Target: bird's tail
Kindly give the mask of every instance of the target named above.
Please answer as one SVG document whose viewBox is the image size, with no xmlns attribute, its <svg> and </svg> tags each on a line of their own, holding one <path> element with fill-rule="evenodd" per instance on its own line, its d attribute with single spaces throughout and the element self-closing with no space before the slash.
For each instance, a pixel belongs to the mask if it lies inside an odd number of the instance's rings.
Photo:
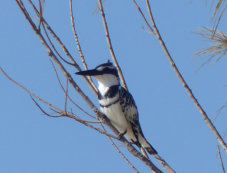
<svg viewBox="0 0 227 173">
<path fill-rule="evenodd" d="M 145 138 L 143 135 L 139 135 L 139 138 L 138 139 L 141 146 L 145 149 L 146 149 L 146 151 L 150 154 L 154 155 L 158 153 L 157 152 Z"/>
</svg>

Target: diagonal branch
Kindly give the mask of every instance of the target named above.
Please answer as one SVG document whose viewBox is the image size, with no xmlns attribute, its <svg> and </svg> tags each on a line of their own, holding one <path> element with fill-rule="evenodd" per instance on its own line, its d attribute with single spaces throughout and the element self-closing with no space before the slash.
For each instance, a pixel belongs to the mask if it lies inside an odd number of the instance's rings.
<svg viewBox="0 0 227 173">
<path fill-rule="evenodd" d="M 220 160 L 223 173 L 226 173 L 225 168 L 223 162 L 222 155 L 221 157 L 220 149 L 219 145 L 217 145 L 219 158 Z"/>
<path fill-rule="evenodd" d="M 38 101 L 34 101 L 36 100 L 30 95 L 30 96 L 32 100 L 40 110 L 42 112 L 43 112 L 44 115 L 54 118 L 62 117 L 61 113 L 60 115 L 51 115 L 49 114 L 45 111 L 44 110 L 37 102 Z"/>
<path fill-rule="evenodd" d="M 67 56 L 78 71 L 81 71 L 81 69 L 72 56 L 69 52 L 68 50 L 60 39 L 55 33 L 53 30 L 43 17 L 42 16 L 42 21 L 46 26 L 48 30 L 59 44 L 64 52 L 65 52 L 66 56 Z M 83 77 L 93 91 L 97 96 L 97 92 L 90 82 L 87 77 L 83 76 Z M 28 0 L 32 7 L 36 13 L 39 18 L 40 14 L 39 12 L 31 0 Z M 26 17 L 27 15 L 29 16 L 27 12 L 28 11 L 24 11 L 22 10 L 26 10 L 24 6 L 20 7 L 23 13 L 27 13 Z M 22 4 L 21 0 L 16 0 L 18 3 L 18 5 Z M 31 25 L 31 21 L 33 23 L 30 17 L 30 21 L 28 20 Z M 28 19 L 27 16 L 26 18 Z M 33 25 L 32 27 L 34 27 Z"/>
<path fill-rule="evenodd" d="M 68 96 L 68 79 L 66 83 L 65 96 L 65 100 L 64 107 L 64 111 L 67 112 L 67 108 Z"/>
<path fill-rule="evenodd" d="M 227 146 L 223 139 L 213 124 L 209 118 L 207 114 L 198 101 L 191 90 L 178 69 L 167 48 L 161 36 L 154 20 L 150 5 L 149 0 L 146 0 L 149 16 L 152 23 L 155 34 L 161 45 L 163 49 L 166 54 L 169 61 L 172 67 L 176 74 L 183 86 L 186 90 L 192 100 L 202 115 L 205 121 L 211 129 L 214 134 L 222 147 L 223 147 L 226 152 L 227 152 Z"/>
<path fill-rule="evenodd" d="M 38 30 L 40 30 L 40 28 L 42 21 L 43 9 L 43 5 L 40 0 L 38 0 L 39 4 L 39 11 L 40 15 L 39 19 Z M 43 1 L 43 3 L 44 3 L 44 2 Z"/>
<path fill-rule="evenodd" d="M 174 169 L 170 167 L 170 165 L 158 154 L 154 155 L 154 156 L 161 164 L 168 172 L 172 173 L 176 173 Z"/>
<path fill-rule="evenodd" d="M 46 36 L 49 43 L 53 49 L 56 54 L 57 54 L 59 58 L 67 64 L 74 66 L 74 64 L 69 62 L 62 57 L 55 47 L 52 41 L 51 40 L 49 35 L 44 24 L 42 22 L 42 27 Z"/>
<path fill-rule="evenodd" d="M 73 31 L 77 47 L 81 60 L 84 66 L 85 70 L 88 70 L 88 68 L 83 54 L 80 44 L 77 33 L 75 27 L 74 17 L 73 15 L 72 0 L 68 1 L 70 2 L 70 17 Z M 90 82 L 96 91 L 97 93 L 98 91 L 98 90 L 93 81 L 91 77 L 89 76 L 88 78 Z"/>
<path fill-rule="evenodd" d="M 42 34 L 37 30 L 36 26 L 30 17 L 30 16 L 27 12 L 27 11 L 21 1 L 22 0 L 16 0 L 18 4 L 25 16 L 29 23 L 31 24 L 32 28 L 35 32 L 41 41 L 42 43 L 45 47 L 46 48 L 49 55 L 55 62 L 59 67 L 66 78 L 74 88 L 81 96 L 83 98 L 93 111 L 97 113 L 97 115 L 99 115 L 98 112 L 99 112 L 97 108 L 91 101 L 84 93 L 73 79 L 72 77 L 65 68 L 56 56 L 50 47 L 47 43 Z"/>
<path fill-rule="evenodd" d="M 133 0 L 133 2 L 136 7 L 140 13 L 147 26 L 154 35 L 154 30 L 153 29 L 147 20 L 139 5 L 137 4 L 136 0 Z"/>
<path fill-rule="evenodd" d="M 125 89 L 128 89 L 124 78 L 123 74 L 116 58 L 115 54 L 113 50 L 112 43 L 110 37 L 109 31 L 106 20 L 104 11 L 103 9 L 102 0 L 99 0 L 99 6 L 101 14 L 104 27 L 107 41 L 111 55 L 117 69 L 119 74 L 119 76 L 121 80 L 122 84 Z"/>
<path fill-rule="evenodd" d="M 68 94 L 68 98 L 73 105 L 74 105 L 81 111 L 92 118 L 94 119 L 97 118 L 86 111 L 72 100 L 72 99 Z M 60 86 L 63 91 L 64 93 L 65 91 L 65 90 L 61 82 L 55 66 L 53 62 L 53 61 L 50 60 L 51 63 L 56 75 L 58 82 Z"/>
<path fill-rule="evenodd" d="M 103 130 L 93 126 L 88 123 L 87 122 L 87 121 L 75 116 L 74 114 L 67 112 L 67 114 L 63 114 L 65 111 L 62 109 L 43 99 L 34 93 L 29 90 L 21 84 L 13 79 L 0 67 L 0 70 L 7 79 L 15 84 L 21 88 L 32 97 L 32 100 L 35 101 L 36 104 L 40 110 L 46 115 L 48 114 L 48 116 L 53 117 L 59 117 L 57 116 L 53 116 L 47 113 L 42 109 L 40 105 L 38 106 L 38 103 L 33 99 L 35 98 L 40 101 L 47 105 L 53 110 L 58 110 L 54 112 L 56 112 L 59 113 L 61 117 L 65 116 L 73 119 L 97 131 L 102 134 L 104 134 L 112 138 L 117 139 L 119 138 L 117 137 L 112 135 Z"/>
<path fill-rule="evenodd" d="M 140 173 L 139 172 L 135 167 L 126 157 L 120 150 L 114 142 L 111 137 L 108 137 L 108 139 L 109 139 L 111 143 L 118 152 L 127 163 L 132 169 L 133 167 L 133 169 L 136 173 Z M 102 123 L 101 125 L 102 129 L 105 131 L 106 131 Z"/>
</svg>

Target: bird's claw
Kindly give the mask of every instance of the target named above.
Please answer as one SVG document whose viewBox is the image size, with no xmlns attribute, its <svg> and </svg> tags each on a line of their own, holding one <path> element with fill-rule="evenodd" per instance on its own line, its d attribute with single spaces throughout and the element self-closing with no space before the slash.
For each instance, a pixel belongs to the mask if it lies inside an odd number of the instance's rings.
<svg viewBox="0 0 227 173">
<path fill-rule="evenodd" d="M 121 138 L 122 140 L 122 138 L 127 132 L 127 128 L 123 133 L 119 133 L 118 136 L 119 141 Z"/>
</svg>

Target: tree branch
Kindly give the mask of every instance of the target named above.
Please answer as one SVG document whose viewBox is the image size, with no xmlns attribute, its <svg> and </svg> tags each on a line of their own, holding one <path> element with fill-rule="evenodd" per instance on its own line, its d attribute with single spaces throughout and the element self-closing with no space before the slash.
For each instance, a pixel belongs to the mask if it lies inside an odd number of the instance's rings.
<svg viewBox="0 0 227 173">
<path fill-rule="evenodd" d="M 71 55 L 68 50 L 57 35 L 55 33 L 48 23 L 46 21 L 43 17 L 42 20 L 44 24 L 45 24 L 48 30 L 55 39 L 59 44 L 64 52 L 65 52 L 66 56 L 67 56 L 78 71 L 81 71 L 81 69 L 74 59 Z M 96 95 L 97 97 L 97 93 L 95 89 L 90 82 L 86 76 L 83 76 L 83 77 L 88 84 Z M 38 17 L 40 16 L 39 12 L 31 0 L 28 0 L 32 7 L 36 13 Z M 21 0 L 16 0 L 18 3 L 19 1 L 18 5 L 20 4 Z M 21 7 L 25 10 L 27 10 L 23 7 Z M 28 20 L 30 24 L 31 24 L 29 20 Z M 24 13 L 23 10 L 22 12 Z M 27 11 L 26 12 L 27 14 Z"/>
<path fill-rule="evenodd" d="M 223 162 L 222 157 L 220 152 L 220 148 L 219 145 L 217 145 L 219 158 L 220 160 L 223 173 L 226 173 Z"/>
<path fill-rule="evenodd" d="M 83 54 L 80 44 L 77 33 L 75 27 L 74 17 L 73 15 L 72 0 L 69 0 L 70 6 L 70 18 L 71 20 L 72 28 L 74 35 L 77 47 L 82 63 L 84 66 L 85 70 L 88 70 L 88 68 Z M 89 76 L 88 78 L 90 82 L 94 88 L 97 94 L 98 90 L 93 81 L 91 77 Z"/>
<path fill-rule="evenodd" d="M 87 120 L 84 120 L 80 118 L 75 116 L 75 115 L 68 112 L 66 113 L 68 114 L 64 114 L 65 111 L 62 109 L 43 99 L 34 93 L 29 90 L 21 84 L 13 79 L 0 67 L 0 70 L 7 79 L 15 84 L 21 88 L 31 96 L 33 101 L 34 101 L 39 109 L 46 115 L 52 117 L 61 117 L 65 116 L 73 119 L 97 131 L 102 134 L 106 134 L 105 135 L 118 140 L 119 138 L 108 133 L 103 130 L 93 126 L 88 123 L 87 124 Z M 59 115 L 61 116 L 53 116 L 49 114 L 41 108 L 41 106 L 35 101 L 33 97 L 47 105 L 51 108 L 56 110 L 58 110 L 54 112 L 61 114 Z"/>
<path fill-rule="evenodd" d="M 61 113 L 65 111 L 41 98 L 34 93 L 33 93 L 22 85 L 13 79 L 0 67 L 0 70 L 3 74 L 5 76 L 12 82 L 24 90 L 30 95 L 54 109 L 58 110 L 61 115 L 62 117 L 65 116 L 71 118 L 99 132 L 100 133 L 115 139 L 119 140 L 125 144 L 129 151 L 130 152 L 136 157 L 140 159 L 142 161 L 153 170 L 154 170 L 158 173 L 159 173 L 163 172 L 161 171 L 151 162 L 139 152 L 123 137 L 120 139 L 117 137 L 105 132 L 105 131 L 91 125 L 85 120 L 83 120 L 80 118 L 68 112 L 66 115 Z M 104 117 L 104 123 L 116 134 L 118 134 L 117 130 L 110 124 L 109 120 Z M 40 106 L 39 109 L 41 108 Z"/>
<path fill-rule="evenodd" d="M 94 119 L 95 119 L 97 118 L 86 111 L 84 110 L 86 109 L 84 109 L 73 101 L 71 97 L 68 95 L 68 98 L 73 105 L 74 105 L 81 111 L 87 115 Z M 65 91 L 65 90 L 61 82 L 55 66 L 53 62 L 50 60 L 51 63 L 56 75 L 58 82 L 60 86 L 63 91 L 64 93 Z"/>
<path fill-rule="evenodd" d="M 120 150 L 114 142 L 111 137 L 108 137 L 108 139 L 109 139 L 111 143 L 118 152 L 130 167 L 134 169 L 133 170 L 137 173 L 139 173 L 139 172 L 135 167 L 126 157 Z M 104 131 L 106 131 L 103 125 L 101 123 L 101 127 L 102 127 Z"/>
<path fill-rule="evenodd" d="M 192 100 L 202 115 L 205 121 L 211 129 L 212 133 L 213 132 L 220 144 L 224 149 L 227 153 L 227 146 L 223 139 L 213 124 L 209 118 L 207 114 L 198 101 L 191 90 L 178 69 L 167 48 L 161 36 L 154 20 L 150 5 L 149 0 L 146 0 L 147 6 L 148 11 L 149 15 L 155 34 L 161 45 L 163 49 L 166 54 L 169 61 L 172 67 L 176 74 L 183 86 L 186 90 Z"/>
<path fill-rule="evenodd" d="M 103 9 L 102 0 L 99 0 L 99 6 L 101 14 L 104 27 L 107 41 L 111 55 L 117 69 L 118 70 L 119 76 L 121 80 L 123 87 L 127 90 L 128 90 L 123 74 L 119 65 L 117 59 L 113 50 L 112 44 L 111 41 L 109 32 L 106 20 L 104 11 Z"/>
<path fill-rule="evenodd" d="M 133 0 L 133 2 L 136 7 L 140 13 L 147 26 L 151 32 L 152 33 L 154 34 L 154 30 L 153 29 L 147 20 L 139 5 L 137 4 L 136 0 Z"/>
</svg>

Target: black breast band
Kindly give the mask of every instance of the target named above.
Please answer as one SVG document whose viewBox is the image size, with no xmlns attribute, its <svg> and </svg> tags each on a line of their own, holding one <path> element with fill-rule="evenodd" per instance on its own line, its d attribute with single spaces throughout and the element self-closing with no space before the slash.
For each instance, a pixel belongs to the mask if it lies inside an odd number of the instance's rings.
<svg viewBox="0 0 227 173">
<path fill-rule="evenodd" d="M 100 104 L 100 107 L 105 108 L 107 108 L 114 104 L 115 104 L 120 101 L 119 100 L 118 98 L 117 100 L 113 102 L 106 105 L 104 105 Z"/>
<path fill-rule="evenodd" d="M 119 91 L 119 85 L 114 85 L 112 86 L 111 86 L 105 94 L 106 95 L 102 96 L 99 91 L 98 95 L 98 98 L 99 100 L 112 98 L 116 96 Z M 114 104 L 117 104 L 115 103 L 119 102 L 119 98 L 113 102 L 106 105 L 104 105 L 100 104 L 100 107 L 105 108 L 107 108 Z"/>
<path fill-rule="evenodd" d="M 106 95 L 101 95 L 100 91 L 99 93 L 98 91 L 98 99 L 100 100 L 108 98 L 113 98 L 119 91 L 119 85 L 115 85 L 111 86 L 105 94 Z"/>
</svg>

